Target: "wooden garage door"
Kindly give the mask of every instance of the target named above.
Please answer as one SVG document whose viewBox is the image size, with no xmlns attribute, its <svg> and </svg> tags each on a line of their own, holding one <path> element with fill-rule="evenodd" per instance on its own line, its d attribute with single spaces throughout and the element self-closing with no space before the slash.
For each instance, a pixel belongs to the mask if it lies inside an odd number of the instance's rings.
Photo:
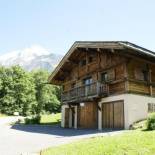
<svg viewBox="0 0 155 155">
<path fill-rule="evenodd" d="M 78 108 L 78 115 L 77 113 L 78 121 L 78 128 L 97 128 L 97 103 L 93 102 L 88 102 L 90 103 L 85 103 L 85 106 L 81 107 L 80 105 Z"/>
<path fill-rule="evenodd" d="M 102 124 L 103 128 L 109 128 L 120 129 L 124 128 L 124 105 L 123 101 L 115 101 L 117 102 L 104 103 L 102 106 Z"/>
</svg>

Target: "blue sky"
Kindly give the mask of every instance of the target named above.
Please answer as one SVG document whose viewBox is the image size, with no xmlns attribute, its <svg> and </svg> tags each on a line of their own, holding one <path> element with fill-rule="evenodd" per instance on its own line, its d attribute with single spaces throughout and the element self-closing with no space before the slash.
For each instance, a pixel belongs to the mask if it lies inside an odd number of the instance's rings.
<svg viewBox="0 0 155 155">
<path fill-rule="evenodd" d="M 72 0 L 0 0 L 0 53 L 11 52 L 11 51 L 29 47 L 35 45 L 39 45 L 50 50 L 51 52 L 64 54 L 69 48 L 75 40 L 95 40 L 102 41 L 118 40 L 122 40 L 129 41 L 135 43 L 144 47 L 155 51 L 155 0 L 76 0 L 78 1 Z"/>
</svg>

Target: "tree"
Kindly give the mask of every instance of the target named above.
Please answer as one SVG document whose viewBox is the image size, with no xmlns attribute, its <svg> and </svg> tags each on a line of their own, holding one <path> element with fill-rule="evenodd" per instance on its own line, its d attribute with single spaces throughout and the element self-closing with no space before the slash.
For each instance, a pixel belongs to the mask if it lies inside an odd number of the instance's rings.
<svg viewBox="0 0 155 155">
<path fill-rule="evenodd" d="M 59 87 L 58 87 L 51 85 L 47 84 L 47 81 L 49 74 L 47 71 L 43 70 L 32 71 L 32 77 L 33 75 L 35 85 L 36 95 L 37 104 L 36 113 L 40 114 L 42 112 L 56 112 L 60 110 L 60 104 L 59 97 L 60 91 Z"/>
<path fill-rule="evenodd" d="M 1 88 L 0 99 L 0 104 L 1 102 L 0 108 L 2 113 L 11 114 L 12 114 L 16 111 L 20 113 L 22 115 L 29 115 L 33 113 L 34 113 L 33 108 L 36 103 L 35 94 L 35 86 L 33 80 L 33 79 L 28 72 L 24 71 L 21 67 L 17 66 L 12 66 L 14 67 L 7 68 L 1 67 L 0 70 L 1 83 L 0 88 Z"/>
<path fill-rule="evenodd" d="M 30 72 L 25 71 L 25 70 L 18 66 L 15 66 L 7 68 L 5 67 L 0 67 L 0 112 L 3 113 L 11 115 L 15 112 L 19 112 L 21 115 L 25 115 L 40 114 L 43 112 L 55 112 L 60 111 L 60 91 L 59 87 L 47 84 L 47 80 L 49 75 L 47 71 L 43 70 L 41 70 Z"/>
</svg>

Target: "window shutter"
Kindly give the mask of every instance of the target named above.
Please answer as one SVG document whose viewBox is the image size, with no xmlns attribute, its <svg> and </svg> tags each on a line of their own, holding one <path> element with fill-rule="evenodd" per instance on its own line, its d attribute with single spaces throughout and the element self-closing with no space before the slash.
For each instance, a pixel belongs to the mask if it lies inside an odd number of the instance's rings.
<svg viewBox="0 0 155 155">
<path fill-rule="evenodd" d="M 108 71 L 108 81 L 111 81 L 115 79 L 115 73 L 114 69 L 112 69 Z"/>
</svg>

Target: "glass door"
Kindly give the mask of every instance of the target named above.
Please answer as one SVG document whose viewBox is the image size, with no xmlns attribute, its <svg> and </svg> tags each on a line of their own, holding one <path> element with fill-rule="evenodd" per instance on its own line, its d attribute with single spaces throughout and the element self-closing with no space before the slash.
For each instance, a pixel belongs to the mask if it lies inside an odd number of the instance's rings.
<svg viewBox="0 0 155 155">
<path fill-rule="evenodd" d="M 84 87 L 85 91 L 85 96 L 89 96 L 91 93 L 91 86 L 92 88 L 91 83 L 92 85 L 93 81 L 91 77 L 84 79 L 84 83 L 85 89 Z"/>
</svg>

